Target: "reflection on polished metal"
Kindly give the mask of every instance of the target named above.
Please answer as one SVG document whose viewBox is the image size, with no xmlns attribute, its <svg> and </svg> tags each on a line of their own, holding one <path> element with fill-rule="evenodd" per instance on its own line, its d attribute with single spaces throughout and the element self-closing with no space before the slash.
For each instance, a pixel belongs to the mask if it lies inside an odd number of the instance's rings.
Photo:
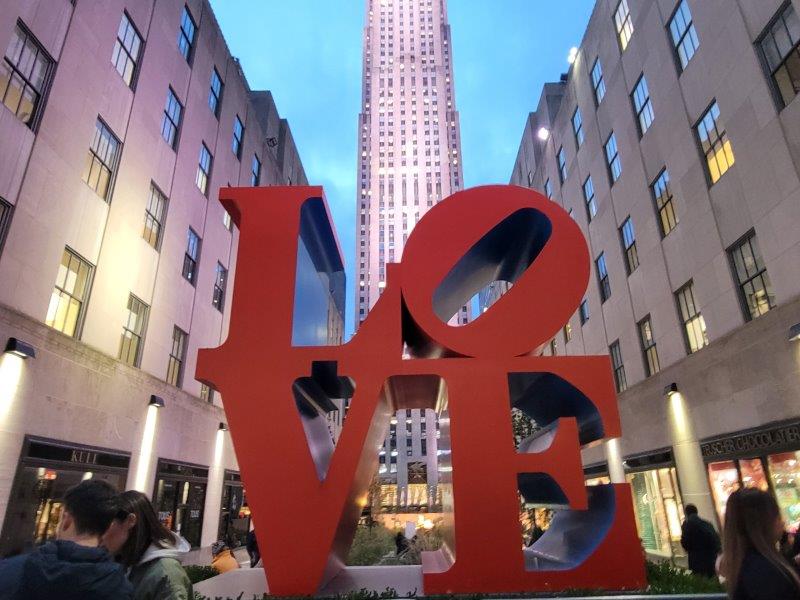
<svg viewBox="0 0 800 600">
<path fill-rule="evenodd" d="M 297 300 L 286 290 L 296 290 L 298 239 L 302 226 L 313 228 L 321 247 L 338 247 L 321 187 L 225 188 L 221 200 L 241 231 L 229 337 L 221 347 L 199 352 L 197 378 L 221 392 L 255 520 L 270 594 L 305 596 L 344 582 L 358 590 L 358 570 L 342 567 L 378 461 L 377 450 L 397 409 L 436 409 L 442 416 L 441 438 L 452 450 L 442 471 L 445 545 L 440 551 L 423 553 L 423 566 L 408 569 L 409 581 L 422 579 L 423 593 L 504 593 L 575 588 L 636 589 L 645 586 L 645 573 L 627 483 L 584 488 L 579 449 L 622 435 L 608 356 L 537 357 L 537 353 L 576 310 L 588 283 L 589 257 L 584 238 L 570 215 L 535 191 L 511 186 L 487 186 L 458 192 L 432 208 L 419 222 L 405 245 L 402 264 L 389 264 L 385 290 L 352 340 L 344 345 L 299 345 L 292 340 Z M 519 492 L 528 503 L 560 507 L 548 531 L 530 548 L 520 549 Z M 500 280 L 514 283 L 508 292 L 475 320 L 458 328 L 448 324 L 448 318 L 488 283 Z M 335 447 L 330 437 L 320 434 L 325 412 L 347 397 L 350 401 L 343 430 Z M 542 429 L 515 449 L 509 408 L 527 413 Z M 324 268 L 334 298 L 345 284 L 342 264 Z M 372 582 L 382 572 L 371 570 Z"/>
</svg>

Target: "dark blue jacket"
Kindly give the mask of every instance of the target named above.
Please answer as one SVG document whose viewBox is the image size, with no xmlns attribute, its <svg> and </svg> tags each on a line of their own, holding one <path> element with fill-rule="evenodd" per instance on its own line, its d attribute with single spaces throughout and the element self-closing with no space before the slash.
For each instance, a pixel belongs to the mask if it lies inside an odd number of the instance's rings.
<svg viewBox="0 0 800 600">
<path fill-rule="evenodd" d="M 45 544 L 29 554 L 0 561 L 0 600 L 111 600 L 129 600 L 132 596 L 132 589 L 122 569 L 104 549 L 85 547 L 66 541 L 56 541 Z"/>
</svg>

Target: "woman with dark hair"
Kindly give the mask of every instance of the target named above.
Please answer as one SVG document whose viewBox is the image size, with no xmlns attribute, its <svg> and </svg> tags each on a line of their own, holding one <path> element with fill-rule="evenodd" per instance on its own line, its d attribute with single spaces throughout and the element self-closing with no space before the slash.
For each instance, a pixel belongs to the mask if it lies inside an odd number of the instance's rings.
<svg viewBox="0 0 800 600">
<path fill-rule="evenodd" d="M 723 535 L 723 552 L 720 568 L 721 574 L 725 577 L 729 595 L 734 600 L 800 600 L 800 579 L 793 568 L 778 551 L 777 546 L 785 527 L 777 503 L 769 493 L 753 488 L 737 490 L 728 498 Z"/>
<path fill-rule="evenodd" d="M 140 492 L 131 490 L 121 494 L 119 501 L 120 511 L 102 539 L 102 544 L 128 571 L 128 575 L 134 589 L 133 600 L 193 600 L 193 592 L 191 582 L 177 558 L 191 549 L 188 542 L 165 527 L 159 520 L 148 498 Z"/>
</svg>

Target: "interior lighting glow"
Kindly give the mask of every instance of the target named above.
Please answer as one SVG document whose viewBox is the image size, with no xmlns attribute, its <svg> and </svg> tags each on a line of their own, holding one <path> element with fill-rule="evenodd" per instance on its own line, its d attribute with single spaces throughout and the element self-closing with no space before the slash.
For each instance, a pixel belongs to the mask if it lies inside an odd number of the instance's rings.
<svg viewBox="0 0 800 600">
<path fill-rule="evenodd" d="M 159 408 L 155 405 L 149 405 L 147 411 L 137 467 L 134 489 L 146 493 L 146 487 L 149 474 L 149 470 L 155 438 L 157 418 Z"/>
<path fill-rule="evenodd" d="M 0 358 L 0 423 L 4 422 L 13 404 L 19 385 L 21 378 L 24 359 L 12 353 L 5 353 Z"/>
</svg>

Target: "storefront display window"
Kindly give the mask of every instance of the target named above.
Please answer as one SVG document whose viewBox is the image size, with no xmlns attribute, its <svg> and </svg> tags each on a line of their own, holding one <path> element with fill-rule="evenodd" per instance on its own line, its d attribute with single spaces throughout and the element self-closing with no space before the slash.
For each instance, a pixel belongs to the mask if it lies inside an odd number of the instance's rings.
<svg viewBox="0 0 800 600">
<path fill-rule="evenodd" d="M 154 503 L 160 522 L 186 539 L 193 548 L 200 546 L 208 468 L 158 461 L 158 476 L 154 497 Z"/>
<path fill-rule="evenodd" d="M 629 473 L 627 477 L 633 496 L 637 529 L 644 549 L 650 554 L 671 559 L 676 555 L 682 554 L 680 544 L 683 509 L 678 490 L 675 467 L 669 467 L 639 472 Z"/>
<path fill-rule="evenodd" d="M 239 474 L 226 470 L 221 505 L 221 510 L 218 534 L 218 539 L 226 542 L 230 547 L 235 548 L 245 545 L 250 526 L 250 511 Z"/>
<path fill-rule="evenodd" d="M 761 459 L 750 459 L 738 460 L 741 473 L 741 480 L 744 488 L 757 488 L 763 491 L 768 491 L 769 487 L 763 465 Z"/>
<path fill-rule="evenodd" d="M 727 500 L 731 493 L 740 487 L 739 477 L 735 460 L 714 462 L 708 465 L 708 472 L 710 485 L 715 507 L 721 523 L 724 516 Z"/>
<path fill-rule="evenodd" d="M 790 530 L 796 531 L 800 525 L 800 452 L 786 452 L 768 456 L 768 463 L 771 481 L 776 497 L 784 518 Z"/>
<path fill-rule="evenodd" d="M 120 491 L 124 490 L 127 477 L 128 456 L 98 449 L 33 439 L 27 439 L 23 447 L 23 457 L 14 480 L 0 542 L 0 558 L 27 552 L 36 546 L 55 538 L 56 530 L 60 518 L 64 493 L 71 487 L 86 479 L 97 479 L 106 481 Z"/>
</svg>

